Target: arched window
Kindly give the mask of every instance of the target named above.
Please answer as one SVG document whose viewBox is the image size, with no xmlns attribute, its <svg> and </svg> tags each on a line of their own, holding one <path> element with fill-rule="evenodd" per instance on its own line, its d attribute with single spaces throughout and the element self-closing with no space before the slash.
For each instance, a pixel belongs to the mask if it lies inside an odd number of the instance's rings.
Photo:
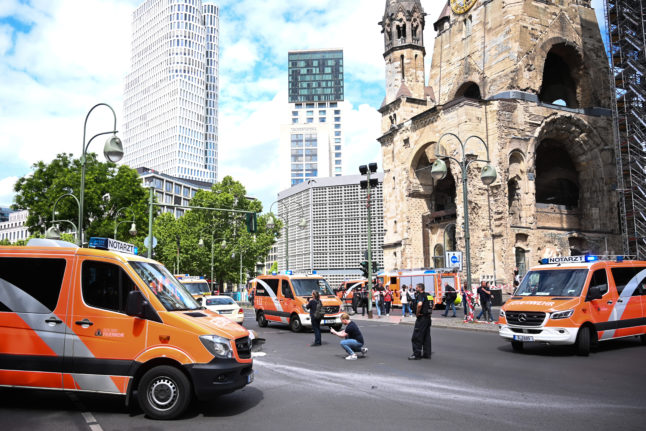
<svg viewBox="0 0 646 431">
<path fill-rule="evenodd" d="M 564 149 L 562 144 L 558 141 L 547 139 L 540 143 L 536 152 L 536 203 L 560 205 L 572 208 L 578 207 L 579 201 L 579 191 L 578 174 L 575 166 L 567 151 Z"/>
<path fill-rule="evenodd" d="M 542 84 L 539 95 L 540 101 L 547 103 L 570 107 L 571 108 L 578 108 L 577 91 L 578 84 L 576 78 L 578 71 L 581 67 L 581 61 L 579 56 L 575 49 L 564 44 L 556 44 L 548 53 L 546 57 L 543 72 Z"/>
<path fill-rule="evenodd" d="M 440 244 L 436 244 L 433 251 L 433 259 L 434 267 L 437 268 L 442 268 L 445 266 L 444 261 L 444 249 L 442 245 Z"/>
<path fill-rule="evenodd" d="M 455 98 L 463 97 L 473 99 L 477 99 L 477 100 L 481 99 L 481 94 L 478 85 L 472 82 L 467 82 L 462 85 L 456 93 Z"/>
</svg>

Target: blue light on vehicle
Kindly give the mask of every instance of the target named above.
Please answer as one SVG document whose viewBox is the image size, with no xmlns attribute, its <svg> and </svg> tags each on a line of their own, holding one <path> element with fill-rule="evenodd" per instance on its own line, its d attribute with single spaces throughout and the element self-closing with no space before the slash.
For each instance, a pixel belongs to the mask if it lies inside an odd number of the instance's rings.
<svg viewBox="0 0 646 431">
<path fill-rule="evenodd" d="M 434 274 L 437 272 L 434 270 L 428 270 L 423 272 L 426 274 Z"/>
<path fill-rule="evenodd" d="M 617 256 L 616 259 L 617 262 L 620 263 L 624 261 L 624 256 Z"/>
<path fill-rule="evenodd" d="M 272 271 L 272 275 L 277 275 L 277 272 L 276 271 Z"/>
<path fill-rule="evenodd" d="M 545 258 L 543 259 L 541 259 L 540 262 L 542 264 L 547 264 L 549 263 L 549 259 Z"/>
<path fill-rule="evenodd" d="M 585 257 L 585 261 L 588 262 L 594 262 L 599 260 L 599 256 L 586 255 Z"/>
<path fill-rule="evenodd" d="M 314 269 L 312 272 L 313 275 L 316 275 L 317 273 L 316 269 L 315 271 Z"/>
<path fill-rule="evenodd" d="M 293 271 L 291 270 L 286 270 L 285 273 L 287 275 L 293 275 Z"/>
</svg>

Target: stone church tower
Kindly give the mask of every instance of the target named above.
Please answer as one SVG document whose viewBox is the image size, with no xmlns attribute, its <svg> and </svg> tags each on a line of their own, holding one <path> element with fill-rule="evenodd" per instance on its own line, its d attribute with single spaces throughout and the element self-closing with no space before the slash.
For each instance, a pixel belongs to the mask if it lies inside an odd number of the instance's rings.
<svg viewBox="0 0 646 431">
<path fill-rule="evenodd" d="M 420 0 L 387 0 L 384 16 L 380 24 L 384 38 L 384 56 L 386 67 L 386 96 L 381 107 L 384 208 L 385 237 L 383 249 L 386 270 L 445 266 L 444 251 L 465 251 L 465 237 L 461 165 L 467 165 L 466 174 L 472 280 L 496 278 L 500 283 L 509 283 L 514 266 L 523 272 L 544 257 L 588 253 L 618 253 L 621 249 L 616 190 L 616 168 L 613 142 L 608 63 L 596 18 L 588 0 L 450 0 L 432 26 L 436 32 L 429 80 L 424 73 L 424 44 L 425 14 Z M 430 172 L 438 154 L 452 157 L 443 159 L 449 169 L 445 178 L 436 182 Z M 497 179 L 488 187 L 479 179 L 486 160 L 496 169 Z"/>
</svg>

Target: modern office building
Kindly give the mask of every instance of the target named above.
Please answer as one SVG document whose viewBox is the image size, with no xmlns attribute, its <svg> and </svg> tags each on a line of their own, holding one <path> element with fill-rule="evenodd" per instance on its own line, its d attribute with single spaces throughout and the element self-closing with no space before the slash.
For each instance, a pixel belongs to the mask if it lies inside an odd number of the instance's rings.
<svg viewBox="0 0 646 431">
<path fill-rule="evenodd" d="M 0 207 L 0 222 L 8 221 L 9 219 L 9 214 L 12 212 L 10 208 L 8 207 Z"/>
<path fill-rule="evenodd" d="M 9 240 L 12 244 L 19 240 L 25 240 L 29 238 L 29 234 L 26 222 L 29 214 L 28 210 L 22 210 L 8 213 L 8 220 L 0 222 L 0 240 Z"/>
<path fill-rule="evenodd" d="M 145 167 L 140 167 L 137 171 L 142 181 L 144 187 L 153 187 L 157 202 L 169 205 L 160 207 L 162 212 L 169 212 L 175 215 L 175 217 L 181 217 L 187 210 L 183 208 L 177 208 L 172 205 L 188 206 L 190 201 L 195 195 L 198 190 L 211 190 L 211 183 L 173 177 Z"/>
<path fill-rule="evenodd" d="M 368 232 L 366 200 L 367 190 L 360 188 L 360 181 L 366 177 L 357 175 L 310 179 L 278 194 L 278 215 L 283 222 L 283 228 L 278 243 L 277 258 L 279 271 L 288 269 L 298 273 L 316 273 L 325 277 L 332 287 L 337 287 L 343 280 L 361 277 L 360 263 L 368 246 Z M 382 248 L 384 235 L 383 212 L 383 195 L 382 191 L 383 173 L 376 173 L 379 185 L 371 190 L 371 238 L 372 260 L 377 262 L 379 269 L 383 268 L 384 257 Z M 303 218 L 306 224 L 304 228 L 299 227 Z M 287 269 L 287 251 L 289 264 Z"/>
<path fill-rule="evenodd" d="M 344 75 L 343 70 L 343 51 L 336 49 L 324 49 L 325 50 L 290 51 L 288 55 L 288 77 L 289 123 L 281 127 L 281 148 L 289 148 L 290 165 L 289 176 L 285 181 L 285 187 L 294 186 L 312 178 L 338 176 L 342 176 L 343 130 Z"/>
<path fill-rule="evenodd" d="M 170 176 L 192 180 L 213 183 L 217 180 L 218 137 L 218 77 L 219 13 L 218 6 L 198 0 L 147 0 L 133 12 L 131 66 L 125 86 L 123 143 L 125 152 L 123 162 L 135 168 L 144 166 Z"/>
</svg>

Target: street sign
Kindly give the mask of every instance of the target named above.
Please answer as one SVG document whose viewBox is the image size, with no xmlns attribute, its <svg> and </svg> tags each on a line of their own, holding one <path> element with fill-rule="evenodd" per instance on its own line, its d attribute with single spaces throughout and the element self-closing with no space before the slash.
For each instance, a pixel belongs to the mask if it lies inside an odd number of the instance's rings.
<svg viewBox="0 0 646 431">
<path fill-rule="evenodd" d="M 149 237 L 146 237 L 144 241 L 144 246 L 145 244 L 146 248 L 150 248 L 149 245 Z M 157 245 L 157 238 L 153 236 L 153 250 Z"/>
<path fill-rule="evenodd" d="M 461 270 L 462 272 L 462 252 L 458 251 L 447 251 L 445 254 L 445 261 L 447 266 L 450 267 L 458 267 L 460 272 Z"/>
</svg>

